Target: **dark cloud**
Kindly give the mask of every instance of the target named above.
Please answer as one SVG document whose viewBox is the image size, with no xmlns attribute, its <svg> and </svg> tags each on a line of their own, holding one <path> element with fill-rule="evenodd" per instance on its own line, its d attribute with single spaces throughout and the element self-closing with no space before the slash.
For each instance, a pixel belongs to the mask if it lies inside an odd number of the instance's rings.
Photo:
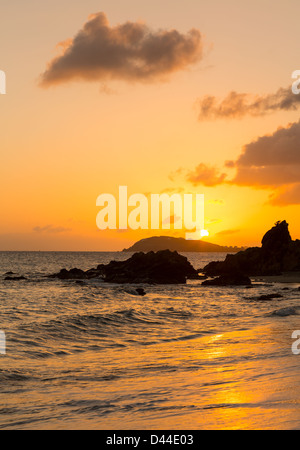
<svg viewBox="0 0 300 450">
<path fill-rule="evenodd" d="M 275 111 L 284 110 L 296 110 L 300 105 L 300 95 L 295 95 L 291 88 L 281 88 L 274 94 L 255 96 L 245 93 L 230 92 L 225 99 L 220 101 L 214 96 L 207 96 L 202 99 L 197 100 L 196 105 L 199 111 L 198 118 L 200 121 L 226 118 L 241 118 L 247 115 L 254 116 L 261 116 Z"/>
<path fill-rule="evenodd" d="M 234 184 L 241 186 L 250 186 L 263 189 L 285 185 L 293 183 L 300 181 L 300 166 L 288 166 L 269 165 L 271 166 L 251 167 L 237 167 L 237 171 L 235 177 L 229 183 Z"/>
<path fill-rule="evenodd" d="M 220 173 L 216 167 L 208 165 L 201 163 L 192 171 L 188 172 L 187 177 L 186 175 L 186 180 L 193 184 L 194 186 L 201 185 L 199 184 L 209 187 L 215 186 L 224 183 L 227 175 L 224 173 Z"/>
<path fill-rule="evenodd" d="M 278 128 L 273 134 L 260 137 L 256 140 L 245 146 L 241 155 L 237 160 L 236 165 L 241 166 L 248 166 L 283 165 L 288 165 L 300 164 L 300 121 L 290 124 L 286 128 L 282 127 Z"/>
<path fill-rule="evenodd" d="M 182 70 L 202 59 L 202 36 L 198 29 L 192 29 L 186 34 L 182 34 L 176 30 L 166 30 L 152 31 L 146 24 L 139 22 L 128 22 L 111 27 L 105 14 L 101 12 L 91 16 L 74 38 L 61 43 L 62 54 L 51 61 L 48 66 L 46 71 L 42 74 L 40 84 L 45 87 L 77 79 L 92 81 L 97 80 L 103 81 L 114 79 L 119 79 L 129 81 L 151 82 L 163 80 L 169 75 L 176 71 Z"/>
<path fill-rule="evenodd" d="M 252 142 L 244 146 L 242 153 L 235 162 L 227 162 L 227 166 L 235 166 L 237 171 L 232 183 L 240 185 L 250 186 L 265 187 L 271 186 L 275 187 L 300 182 L 300 121 L 296 123 L 290 124 L 285 128 L 280 128 L 271 135 L 263 136 Z"/>
</svg>

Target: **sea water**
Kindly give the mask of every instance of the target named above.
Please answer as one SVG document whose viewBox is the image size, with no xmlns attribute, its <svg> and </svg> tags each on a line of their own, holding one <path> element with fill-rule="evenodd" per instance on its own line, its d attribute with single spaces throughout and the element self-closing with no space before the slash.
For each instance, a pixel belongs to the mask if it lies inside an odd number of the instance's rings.
<svg viewBox="0 0 300 450">
<path fill-rule="evenodd" d="M 147 294 L 143 297 L 134 296 L 127 285 L 107 284 L 98 279 L 81 282 L 46 278 L 47 274 L 76 267 L 85 270 L 110 261 L 127 259 L 131 255 L 126 253 L 26 252 L 0 252 L 0 330 L 5 334 L 6 354 L 0 354 L 0 429 L 187 429 L 300 429 L 300 356 L 292 353 L 292 333 L 300 328 L 300 297 L 299 284 L 267 284 L 260 282 L 251 289 L 244 287 L 204 287 L 199 280 L 188 281 L 186 285 L 142 285 Z M 196 268 L 201 268 L 210 261 L 225 259 L 225 254 L 201 253 L 185 254 Z M 283 297 L 268 301 L 257 301 L 259 295 L 279 292 Z M 4 281 L 7 271 L 27 279 L 18 281 Z"/>
</svg>

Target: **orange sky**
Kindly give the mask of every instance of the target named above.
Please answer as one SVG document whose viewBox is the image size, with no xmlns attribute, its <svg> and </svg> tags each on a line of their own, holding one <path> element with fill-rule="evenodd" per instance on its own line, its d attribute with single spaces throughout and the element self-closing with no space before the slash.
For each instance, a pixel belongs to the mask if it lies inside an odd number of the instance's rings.
<svg viewBox="0 0 300 450">
<path fill-rule="evenodd" d="M 300 161 L 298 154 L 298 98 L 289 95 L 293 71 L 300 68 L 300 62 L 297 58 L 300 35 L 298 23 L 300 5 L 297 0 L 240 2 L 236 0 L 167 1 L 119 0 L 87 1 L 55 0 L 49 2 L 14 0 L 1 6 L 0 70 L 4 70 L 7 77 L 7 95 L 0 95 L 1 199 L 0 250 L 121 250 L 138 239 L 168 232 L 134 231 L 99 231 L 96 225 L 96 199 L 102 193 L 117 194 L 119 185 L 127 185 L 129 193 L 191 192 L 205 194 L 205 228 L 211 233 L 207 241 L 227 245 L 258 245 L 263 233 L 278 220 L 288 220 L 293 238 L 299 237 Z M 216 97 L 209 107 L 204 101 L 206 96 Z M 227 97 L 233 91 L 248 96 Z M 185 234 L 169 231 L 174 236 Z"/>
</svg>

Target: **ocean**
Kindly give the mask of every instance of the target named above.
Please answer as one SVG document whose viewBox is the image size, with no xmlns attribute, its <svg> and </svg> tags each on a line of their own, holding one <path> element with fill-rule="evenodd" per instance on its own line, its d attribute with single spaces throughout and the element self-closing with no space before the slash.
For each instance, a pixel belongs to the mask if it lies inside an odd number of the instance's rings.
<svg viewBox="0 0 300 450">
<path fill-rule="evenodd" d="M 107 284 L 98 280 L 90 280 L 82 283 L 45 278 L 47 274 L 76 267 L 85 270 L 110 261 L 128 259 L 129 253 L 77 252 L 0 252 L 0 328 L 6 335 L 6 355 L 0 355 L 0 429 L 33 429 L 168 430 L 235 429 L 300 429 L 300 356 L 292 353 L 292 332 L 300 328 L 300 284 L 286 284 L 257 282 L 252 289 L 244 287 L 204 287 L 199 280 L 189 280 L 186 285 L 143 285 L 147 296 L 139 297 L 132 294 L 132 286 Z M 210 261 L 224 259 L 226 254 L 204 253 L 185 254 L 196 269 L 202 267 Z M 283 297 L 267 301 L 257 301 L 256 296 L 279 292 Z M 19 281 L 4 281 L 5 273 L 11 271 L 28 279 Z"/>
</svg>

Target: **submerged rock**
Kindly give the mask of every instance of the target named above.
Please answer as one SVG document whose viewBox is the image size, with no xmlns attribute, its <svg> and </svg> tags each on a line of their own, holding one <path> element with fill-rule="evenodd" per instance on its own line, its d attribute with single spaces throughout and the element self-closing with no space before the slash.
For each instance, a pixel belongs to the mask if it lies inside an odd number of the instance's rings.
<svg viewBox="0 0 300 450">
<path fill-rule="evenodd" d="M 270 294 L 262 295 L 257 298 L 257 300 L 271 300 L 280 298 L 284 298 L 283 297 L 281 294 L 275 293 L 274 294 Z"/>
<path fill-rule="evenodd" d="M 203 282 L 202 285 L 205 286 L 251 286 L 251 282 L 250 278 L 240 273 L 236 273 L 234 274 L 226 274 L 212 280 L 208 280 Z"/>
<path fill-rule="evenodd" d="M 48 277 L 54 278 L 58 278 L 64 280 L 69 280 L 83 279 L 87 279 L 87 276 L 85 272 L 84 271 L 80 269 L 75 268 L 70 270 L 62 269 L 59 273 L 51 275 Z"/>
<path fill-rule="evenodd" d="M 135 289 L 125 289 L 124 291 L 129 294 L 131 295 L 140 296 L 145 296 L 146 294 L 145 290 L 142 288 L 139 288 Z"/>
<path fill-rule="evenodd" d="M 23 276 L 18 276 L 14 277 L 8 276 L 3 280 L 10 281 L 17 281 L 26 280 L 28 279 Z"/>
<path fill-rule="evenodd" d="M 274 315 L 284 317 L 292 315 L 297 315 L 297 312 L 295 308 L 293 307 L 285 307 L 287 308 L 283 308 L 275 311 L 271 314 Z"/>
<path fill-rule="evenodd" d="M 276 293 L 271 293 L 273 294 L 267 294 L 256 297 L 243 297 L 247 300 L 260 301 L 267 301 L 275 299 L 283 298 L 284 297 L 280 294 Z"/>
</svg>

